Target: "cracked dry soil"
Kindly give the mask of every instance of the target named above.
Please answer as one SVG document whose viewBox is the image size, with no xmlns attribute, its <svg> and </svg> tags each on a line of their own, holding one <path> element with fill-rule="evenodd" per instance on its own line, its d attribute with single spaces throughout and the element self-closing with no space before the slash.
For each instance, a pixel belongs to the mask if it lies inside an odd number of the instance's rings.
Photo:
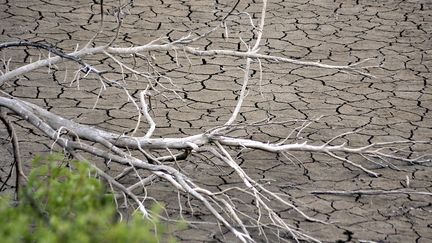
<svg viewBox="0 0 432 243">
<path fill-rule="evenodd" d="M 358 133 L 343 137 L 336 142 L 345 141 L 354 146 L 372 142 L 410 139 L 431 141 L 432 133 L 432 72 L 432 0 L 288 0 L 269 0 L 261 53 L 297 58 L 331 64 L 344 65 L 370 58 L 363 66 L 381 66 L 369 69 L 376 79 L 339 71 L 263 61 L 263 81 L 259 84 L 259 65 L 254 63 L 249 93 L 242 110 L 240 120 L 250 122 L 258 121 L 268 116 L 280 121 L 295 119 L 313 119 L 325 115 L 289 141 L 308 141 L 319 144 L 341 133 L 362 128 Z M 287 194 L 299 208 L 311 216 L 332 223 L 325 225 L 306 221 L 290 209 L 276 204 L 277 211 L 293 225 L 326 242 L 432 242 L 432 197 L 423 195 L 361 195 L 347 196 L 313 195 L 307 192 L 315 190 L 405 189 L 408 177 L 410 189 L 432 192 L 432 171 L 431 166 L 411 165 L 398 161 L 389 161 L 393 165 L 382 168 L 359 157 L 349 156 L 361 164 L 382 174 L 381 178 L 372 178 L 361 171 L 320 154 L 293 153 L 289 160 L 281 155 L 246 150 L 237 152 L 238 161 L 250 176 L 265 183 L 270 190 Z M 167 92 L 168 98 L 156 94 L 152 106 L 157 127 L 154 136 L 177 136 L 192 135 L 223 124 L 232 112 L 241 84 L 242 72 L 239 68 L 244 62 L 241 58 L 221 57 L 205 58 L 186 56 L 182 53 L 153 52 L 154 64 L 160 72 L 172 79 L 179 88 L 184 101 L 177 100 Z M 129 132 L 135 127 L 136 113 L 134 107 L 128 103 L 121 90 L 111 88 L 104 92 L 96 108 L 92 110 L 100 86 L 97 80 L 89 78 L 70 84 L 75 68 L 74 64 L 61 64 L 50 69 L 42 68 L 9 83 L 4 89 L 11 94 L 42 106 L 53 112 L 80 122 L 120 132 Z M 98 28 L 99 14 L 97 1 L 61 0 L 0 0 L 0 42 L 21 39 L 36 41 L 44 40 L 66 51 L 70 51 L 89 40 Z M 233 1 L 196 0 L 192 1 L 162 0 L 136 0 L 126 17 L 116 44 L 125 46 L 143 44 L 162 36 L 168 36 L 171 41 L 191 31 L 201 33 L 220 23 L 216 20 L 231 8 Z M 196 157 L 179 164 L 192 178 L 208 189 L 216 190 L 241 183 L 228 167 L 193 162 Z M 247 42 L 253 38 L 249 21 L 245 15 L 230 17 L 228 22 L 229 38 L 220 30 L 195 44 L 206 49 L 224 48 L 245 50 L 238 37 Z M 22 121 L 15 120 L 24 159 L 29 160 L 35 154 L 47 152 L 52 143 Z M 280 141 L 300 123 L 289 122 L 260 127 L 248 127 L 238 132 L 239 135 L 263 141 Z M 228 233 L 224 239 L 218 227 L 199 225 L 197 229 L 191 229 L 178 233 L 182 242 L 236 242 Z M 11 58 L 11 69 L 39 58 L 40 52 L 35 49 L 23 49 L 1 51 L 6 60 Z M 11 150 L 4 127 L 0 127 L 1 180 L 6 178 L 11 166 Z M 177 204 L 177 195 L 163 182 L 149 189 L 167 201 L 167 209 L 174 212 Z M 242 0 L 236 9 L 249 13 L 255 20 L 260 16 L 261 4 Z M 99 42 L 107 42 L 113 34 L 115 23 L 107 14 L 105 30 Z M 106 70 L 119 68 L 111 61 L 100 62 L 101 56 L 96 55 L 88 58 L 93 64 Z M 127 77 L 129 90 L 146 88 L 142 81 Z M 195 220 L 211 220 L 210 214 L 198 209 L 194 213 Z M 430 143 L 409 148 L 421 153 L 430 153 Z M 145 61 L 124 57 L 125 62 L 147 68 Z M 188 213 L 186 198 L 182 198 L 186 216 Z M 106 1 L 108 5 L 114 5 L 116 1 Z M 275 238 L 269 237 L 269 242 L 277 242 Z M 258 242 L 265 239 L 260 236 Z"/>
</svg>

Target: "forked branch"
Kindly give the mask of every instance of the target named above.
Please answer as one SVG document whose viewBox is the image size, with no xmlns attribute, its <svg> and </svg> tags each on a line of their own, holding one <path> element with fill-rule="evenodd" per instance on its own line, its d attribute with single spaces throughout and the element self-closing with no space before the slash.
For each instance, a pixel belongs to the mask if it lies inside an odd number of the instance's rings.
<svg viewBox="0 0 432 243">
<path fill-rule="evenodd" d="M 245 44 L 248 50 L 240 51 L 223 49 L 203 50 L 190 45 L 198 40 L 207 37 L 219 28 L 214 28 L 204 34 L 194 38 L 189 34 L 170 42 L 165 42 L 160 38 L 143 45 L 127 47 L 119 47 L 114 44 L 121 28 L 122 18 L 120 13 L 125 6 L 120 4 L 116 13 L 117 27 L 114 35 L 107 44 L 95 47 L 91 45 L 103 31 L 104 23 L 103 2 L 101 1 L 101 23 L 98 32 L 81 49 L 68 53 L 44 43 L 21 41 L 0 44 L 0 50 L 17 47 L 31 47 L 47 51 L 57 56 L 33 62 L 11 70 L 7 67 L 0 79 L 0 86 L 11 80 L 37 69 L 67 61 L 75 62 L 81 66 L 78 72 L 93 73 L 101 83 L 101 92 L 107 84 L 114 84 L 123 91 L 127 101 L 132 103 L 136 110 L 138 119 L 131 135 L 121 134 L 104 129 L 85 125 L 49 111 L 29 101 L 25 101 L 3 92 L 0 97 L 1 117 L 6 127 L 12 124 L 6 119 L 6 113 L 24 120 L 47 136 L 62 149 L 67 151 L 78 159 L 83 160 L 90 155 L 89 161 L 96 158 L 118 164 L 124 170 L 116 174 L 104 172 L 93 163 L 89 162 L 106 181 L 129 199 L 144 215 L 148 215 L 145 205 L 146 197 L 141 197 L 134 192 L 138 188 L 145 189 L 160 180 L 169 183 L 176 193 L 182 194 L 195 198 L 214 218 L 217 224 L 225 227 L 242 242 L 255 242 L 253 235 L 257 231 L 269 242 L 267 234 L 271 233 L 280 238 L 279 233 L 285 232 L 298 242 L 302 240 L 319 242 L 319 240 L 305 233 L 281 217 L 271 203 L 275 202 L 284 208 L 292 209 L 296 214 L 309 221 L 324 224 L 328 223 L 310 216 L 304 212 L 291 201 L 270 190 L 258 180 L 253 179 L 231 154 L 234 149 L 247 149 L 286 154 L 287 152 L 298 151 L 324 154 L 342 163 L 346 163 L 374 177 L 381 175 L 368 168 L 368 163 L 378 160 L 385 164 L 387 160 L 397 160 L 412 164 L 423 164 L 431 162 L 431 155 L 426 155 L 409 158 L 393 152 L 388 148 L 427 142 L 406 140 L 381 143 L 373 143 L 357 147 L 349 146 L 345 143 L 334 145 L 337 139 L 350 133 L 344 133 L 318 145 L 306 142 L 286 143 L 292 134 L 302 132 L 313 122 L 305 121 L 282 141 L 271 143 L 229 135 L 234 131 L 242 127 L 266 125 L 272 124 L 265 118 L 262 123 L 246 124 L 236 124 L 244 102 L 247 98 L 251 75 L 251 62 L 258 59 L 261 83 L 262 77 L 262 62 L 266 61 L 339 70 L 372 77 L 362 65 L 365 60 L 349 65 L 333 65 L 259 53 L 264 31 L 267 1 L 264 0 L 259 21 L 256 27 L 251 17 L 251 25 L 255 35 L 252 41 Z M 175 89 L 171 89 L 158 82 L 158 78 L 164 78 L 175 88 L 174 81 L 158 72 L 149 59 L 146 60 L 153 71 L 145 72 L 123 62 L 122 54 L 131 54 L 135 57 L 146 58 L 142 53 L 149 52 L 167 52 L 184 53 L 192 56 L 209 57 L 217 56 L 234 57 L 241 57 L 245 62 L 242 84 L 236 103 L 228 119 L 220 125 L 191 136 L 163 137 L 155 137 L 158 121 L 150 115 L 152 94 L 159 92 L 152 81 L 164 89 L 173 92 L 180 98 Z M 211 157 L 214 165 L 221 163 L 239 178 L 242 185 L 214 191 L 207 189 L 201 181 L 196 181 L 181 169 L 177 162 L 183 160 L 191 163 L 194 156 Z M 114 62 L 123 78 L 121 81 L 104 78 L 104 73 L 92 67 L 85 59 L 93 54 L 101 54 Z M 348 192 L 328 191 L 311 193 L 318 194 L 335 194 L 340 195 L 363 194 L 373 195 L 403 193 L 430 195 L 429 193 L 406 190 L 388 191 L 363 191 Z M 133 97 L 127 88 L 127 73 L 134 77 L 140 77 L 147 81 L 145 90 L 136 90 L 137 97 Z M 253 214 L 241 210 L 245 203 L 240 204 L 228 193 L 235 192 L 252 201 Z M 15 149 L 18 173 L 23 175 L 19 168 L 19 152 L 16 135 L 12 135 L 12 143 Z M 223 26 L 229 19 L 241 1 L 236 1 L 230 11 L 221 20 Z M 136 136 L 144 121 L 148 128 L 144 136 Z M 131 185 L 125 185 L 119 181 L 129 175 L 132 181 Z M 348 157 L 355 154 L 367 161 L 354 161 Z M 180 216 L 183 209 L 179 204 Z"/>
</svg>

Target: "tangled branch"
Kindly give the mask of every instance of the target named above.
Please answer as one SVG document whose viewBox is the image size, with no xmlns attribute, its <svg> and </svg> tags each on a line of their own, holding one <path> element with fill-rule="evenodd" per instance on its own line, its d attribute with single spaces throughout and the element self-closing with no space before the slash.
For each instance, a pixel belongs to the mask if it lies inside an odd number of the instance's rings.
<svg viewBox="0 0 432 243">
<path fill-rule="evenodd" d="M 330 139 L 325 143 L 314 145 L 307 142 L 288 143 L 284 140 L 278 143 L 264 142 L 230 135 L 231 131 L 248 124 L 236 124 L 248 92 L 251 64 L 252 60 L 276 62 L 346 71 L 372 77 L 360 64 L 364 61 L 348 65 L 331 65 L 318 62 L 312 62 L 259 53 L 265 25 L 265 18 L 267 1 L 264 0 L 258 26 L 253 28 L 256 34 L 253 42 L 247 44 L 247 51 L 240 51 L 220 49 L 208 50 L 201 50 L 190 45 L 217 29 L 195 38 L 188 35 L 171 42 L 163 43 L 158 39 L 144 45 L 128 47 L 114 47 L 122 22 L 121 12 L 126 5 L 119 6 L 116 16 L 118 26 L 114 37 L 105 45 L 93 47 L 87 43 L 82 49 L 66 53 L 50 45 L 26 41 L 19 41 L 0 44 L 0 50 L 16 47 L 30 47 L 48 51 L 56 56 L 36 61 L 4 73 L 0 78 L 0 86 L 20 76 L 41 68 L 67 61 L 75 62 L 83 67 L 79 71 L 95 74 L 97 79 L 101 79 L 101 90 L 106 83 L 115 84 L 124 91 L 127 98 L 136 108 L 138 117 L 136 125 L 131 135 L 121 134 L 82 124 L 47 110 L 37 105 L 2 92 L 0 99 L 0 106 L 38 129 L 60 147 L 80 160 L 92 161 L 97 158 L 116 163 L 124 169 L 118 174 L 104 172 L 96 163 L 89 162 L 106 181 L 131 200 L 144 215 L 148 215 L 143 200 L 134 191 L 138 188 L 143 188 L 157 180 L 167 181 L 175 191 L 195 198 L 213 215 L 217 222 L 225 227 L 242 242 L 255 242 L 250 229 L 257 230 L 267 239 L 266 234 L 271 233 L 279 236 L 280 232 L 288 233 L 297 241 L 304 240 L 316 242 L 320 241 L 287 222 L 273 208 L 272 201 L 289 208 L 308 221 L 324 224 L 329 223 L 308 215 L 288 199 L 270 190 L 246 173 L 242 167 L 230 153 L 232 149 L 244 149 L 259 150 L 281 154 L 293 151 L 299 151 L 325 154 L 341 163 L 348 164 L 376 178 L 381 175 L 363 164 L 347 158 L 351 154 L 361 155 L 368 162 L 379 160 L 384 164 L 389 159 L 415 164 L 422 164 L 432 162 L 429 155 L 407 158 L 388 149 L 400 145 L 426 143 L 421 141 L 395 141 L 383 143 L 379 142 L 357 147 L 348 146 L 344 143 L 333 145 L 335 140 L 344 134 Z M 242 84 L 235 107 L 228 119 L 219 126 L 191 136 L 175 137 L 154 137 L 154 132 L 157 127 L 157 123 L 150 114 L 150 91 L 157 90 L 150 81 L 139 94 L 139 101 L 135 101 L 121 82 L 104 77 L 104 72 L 98 70 L 83 60 L 91 55 L 100 54 L 118 64 L 122 74 L 126 72 L 153 80 L 162 77 L 157 71 L 146 73 L 124 64 L 116 55 L 128 54 L 139 55 L 151 51 L 179 51 L 196 56 L 223 56 L 243 58 L 245 62 Z M 167 165 L 162 162 L 186 160 L 197 154 L 209 155 L 232 170 L 240 180 L 243 185 L 218 191 L 211 191 L 192 179 L 178 167 Z M 252 199 L 256 213 L 244 212 L 229 194 L 232 190 Z M 134 135 L 140 129 L 143 116 L 149 128 L 143 137 Z M 129 187 L 121 183 L 120 179 L 130 175 L 135 172 L 134 182 Z M 228 21 L 228 16 L 233 13 L 239 2 L 238 0 L 221 22 Z M 90 43 L 103 31 L 103 12 L 100 29 Z M 160 155 L 160 150 L 168 151 L 168 155 Z M 333 194 L 348 194 L 345 192 L 338 192 L 328 191 Z M 351 193 L 371 193 L 364 191 Z"/>
</svg>

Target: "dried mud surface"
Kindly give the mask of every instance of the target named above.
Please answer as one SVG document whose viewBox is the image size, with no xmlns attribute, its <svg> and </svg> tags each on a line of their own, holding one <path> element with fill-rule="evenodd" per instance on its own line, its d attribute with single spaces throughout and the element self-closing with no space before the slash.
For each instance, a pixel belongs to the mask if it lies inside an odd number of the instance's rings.
<svg viewBox="0 0 432 243">
<path fill-rule="evenodd" d="M 346 136 L 333 142 L 338 143 L 345 141 L 352 146 L 364 145 L 372 142 L 410 139 L 431 141 L 432 133 L 432 72 L 432 2 L 425 0 L 356 0 L 300 0 L 280 1 L 270 0 L 261 52 L 275 55 L 339 65 L 345 65 L 369 58 L 362 66 L 381 66 L 369 69 L 376 79 L 339 71 L 263 61 L 263 81 L 259 84 L 259 65 L 255 61 L 252 66 L 253 72 L 249 93 L 241 113 L 240 121 L 255 122 L 269 117 L 278 122 L 296 119 L 315 119 L 322 115 L 321 119 L 290 139 L 289 142 L 309 141 L 314 144 L 319 144 L 341 133 L 361 129 L 357 134 Z M 308 222 L 287 207 L 275 204 L 279 213 L 293 225 L 326 242 L 354 242 L 365 241 L 388 242 L 432 242 L 432 205 L 430 196 L 399 194 L 395 195 L 351 196 L 312 195 L 308 191 L 323 190 L 398 189 L 407 187 L 406 182 L 409 177 L 409 187 L 416 190 L 432 192 L 432 170 L 430 165 L 410 165 L 399 161 L 388 161 L 394 165 L 382 168 L 359 157 L 349 157 L 361 164 L 382 174 L 381 178 L 372 178 L 357 169 L 321 154 L 293 153 L 289 160 L 283 156 L 257 151 L 233 150 L 233 154 L 252 178 L 268 183 L 267 188 L 291 196 L 294 204 L 309 215 L 332 223 L 327 225 Z M 181 101 L 168 92 L 154 96 L 152 107 L 157 126 L 155 137 L 170 136 L 175 137 L 195 134 L 223 124 L 233 110 L 242 81 L 244 60 L 230 57 L 201 58 L 174 52 L 153 52 L 153 62 L 159 72 L 169 77 L 180 90 Z M 131 132 L 136 123 L 136 111 L 119 89 L 109 88 L 103 93 L 95 109 L 91 109 L 95 103 L 101 84 L 93 77 L 83 78 L 78 82 L 70 83 L 77 65 L 68 63 L 37 70 L 9 83 L 4 89 L 12 95 L 28 100 L 73 120 L 123 133 Z M 98 28 L 99 8 L 95 1 L 61 0 L 0 0 L 0 42 L 22 39 L 33 41 L 43 40 L 67 51 L 72 51 L 78 43 L 82 47 Z M 201 33 L 219 24 L 218 19 L 231 8 L 233 1 L 218 1 L 136 0 L 126 17 L 116 45 L 128 46 L 147 43 L 155 38 L 166 36 L 173 40 L 190 32 Z M 178 163 L 196 182 L 208 189 L 217 190 L 241 183 L 229 168 L 205 163 L 206 159 L 197 156 Z M 245 46 L 238 41 L 240 36 L 247 44 L 252 37 L 247 15 L 231 16 L 228 22 L 229 38 L 220 30 L 194 44 L 205 49 L 227 48 L 245 50 Z M 24 159 L 28 160 L 35 154 L 49 151 L 52 141 L 40 137 L 40 133 L 22 121 L 15 121 Z M 264 141 L 279 141 L 302 123 L 289 122 L 260 127 L 249 127 L 239 131 L 237 135 Z M 198 225 L 197 229 L 182 231 L 179 236 L 183 242 L 235 242 L 233 236 L 213 225 Z M 3 51 L 1 55 L 15 67 L 39 58 L 40 51 L 22 48 L 17 51 Z M 5 179 L 10 170 L 11 154 L 5 129 L 0 127 L 1 180 Z M 163 182 L 149 188 L 158 198 L 168 200 L 167 209 L 174 211 L 178 202 L 176 193 Z M 242 0 L 237 9 L 248 13 L 256 20 L 260 14 L 260 4 Z M 88 57 L 94 65 L 105 70 L 119 70 L 117 65 L 103 56 Z M 181 197 L 185 216 L 197 220 L 212 220 L 209 214 L 196 209 L 193 218 L 187 204 L 187 198 Z M 115 26 L 114 19 L 108 15 L 104 34 L 98 41 L 102 43 L 110 40 Z M 127 76 L 129 90 L 145 89 L 146 81 Z M 146 71 L 149 65 L 143 60 L 124 57 L 125 62 Z M 430 143 L 409 148 L 421 153 L 430 153 Z M 247 211 L 250 198 L 241 198 Z M 167 80 L 160 79 L 167 87 L 174 88 Z M 273 236 L 269 235 L 269 242 L 278 242 Z M 264 241 L 263 236 L 257 236 L 258 242 Z M 100 63 L 100 58 L 105 58 L 105 65 Z M 109 6 L 115 2 L 106 1 Z"/>
</svg>

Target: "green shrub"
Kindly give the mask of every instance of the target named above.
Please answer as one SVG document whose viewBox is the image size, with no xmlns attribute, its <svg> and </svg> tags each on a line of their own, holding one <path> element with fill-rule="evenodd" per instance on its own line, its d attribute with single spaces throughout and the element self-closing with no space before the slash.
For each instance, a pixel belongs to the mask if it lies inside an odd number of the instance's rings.
<svg viewBox="0 0 432 243">
<path fill-rule="evenodd" d="M 64 166 L 60 166 L 58 162 L 64 160 L 63 155 L 56 154 L 44 158 L 39 157 L 34 160 L 35 167 L 30 174 L 28 184 L 21 189 L 18 204 L 12 206 L 12 200 L 6 196 L 0 197 L 0 238 L 2 243 L 13 242 L 41 242 L 45 243 L 56 242 L 68 243 L 73 242 L 85 243 L 90 242 L 143 242 L 147 243 L 160 242 L 175 242 L 175 238 L 171 236 L 169 225 L 159 222 L 156 217 L 147 220 L 136 214 L 129 223 L 119 222 L 116 218 L 116 210 L 112 194 L 107 194 L 106 190 L 100 181 L 92 176 L 93 172 L 86 163 L 74 161 L 69 162 L 73 170 Z M 156 215 L 160 212 L 162 206 L 157 206 L 151 212 Z"/>
</svg>

